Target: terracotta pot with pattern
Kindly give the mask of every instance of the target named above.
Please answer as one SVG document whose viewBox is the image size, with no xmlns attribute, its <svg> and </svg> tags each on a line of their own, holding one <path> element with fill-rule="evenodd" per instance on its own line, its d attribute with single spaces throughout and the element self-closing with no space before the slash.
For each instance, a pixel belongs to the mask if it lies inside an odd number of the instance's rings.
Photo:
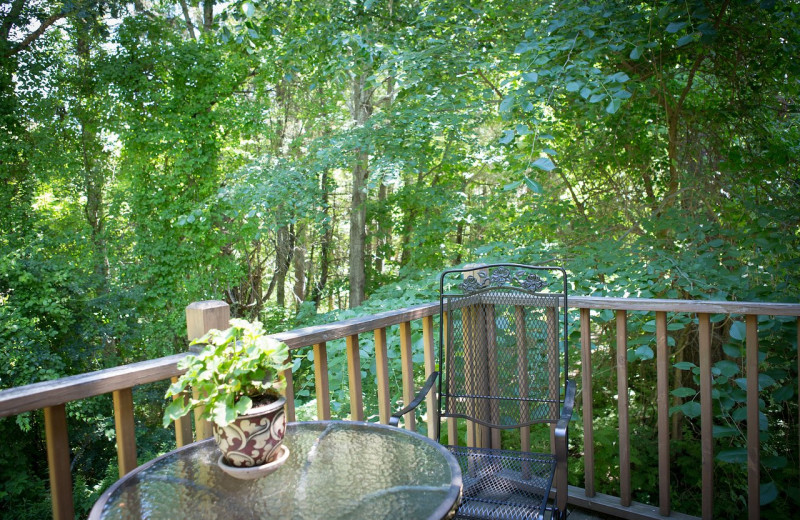
<svg viewBox="0 0 800 520">
<path fill-rule="evenodd" d="M 286 421 L 284 411 L 285 398 L 281 397 L 274 402 L 252 408 L 246 415 L 242 415 L 223 428 L 215 424 L 213 429 L 215 440 L 223 454 L 225 463 L 234 467 L 251 467 L 263 465 L 271 461 L 277 454 L 277 449 L 282 443 L 286 427 Z"/>
</svg>

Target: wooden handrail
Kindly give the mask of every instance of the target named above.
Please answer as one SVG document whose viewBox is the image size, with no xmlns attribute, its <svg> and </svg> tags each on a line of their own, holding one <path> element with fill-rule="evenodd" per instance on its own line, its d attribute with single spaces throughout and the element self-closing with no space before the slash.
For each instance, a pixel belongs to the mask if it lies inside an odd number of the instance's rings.
<svg viewBox="0 0 800 520">
<path fill-rule="evenodd" d="M 698 313 L 717 314 L 726 314 L 786 316 L 800 316 L 800 304 L 794 303 L 781 303 L 691 300 L 627 298 L 577 296 L 569 296 L 569 308 L 588 308 L 594 310 L 600 310 L 604 309 L 632 311 Z"/>
<path fill-rule="evenodd" d="M 177 367 L 177 362 L 188 354 L 182 353 L 174 355 L 62 378 L 50 381 L 46 381 L 0 391 L 0 417 L 4 417 L 63 404 L 73 401 L 110 393 L 139 385 L 168 379 L 181 373 Z"/>
<path fill-rule="evenodd" d="M 331 341 L 362 333 L 371 332 L 381 328 L 397 325 L 404 322 L 411 321 L 438 314 L 439 310 L 439 303 L 428 303 L 402 309 L 384 312 L 364 317 L 358 317 L 327 324 L 301 328 L 271 335 L 276 339 L 285 343 L 292 349 L 308 346 L 318 343 Z"/>
</svg>

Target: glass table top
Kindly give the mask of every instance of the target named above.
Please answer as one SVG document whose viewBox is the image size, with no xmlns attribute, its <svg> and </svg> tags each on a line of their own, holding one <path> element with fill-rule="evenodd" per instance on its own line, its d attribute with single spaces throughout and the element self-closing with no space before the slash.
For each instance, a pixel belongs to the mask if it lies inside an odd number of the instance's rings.
<svg viewBox="0 0 800 520">
<path fill-rule="evenodd" d="M 383 425 L 345 421 L 289 423 L 284 441 L 290 452 L 287 462 L 273 473 L 256 480 L 240 480 L 226 474 L 217 465 L 220 453 L 212 439 L 195 443 L 162 456 L 129 473 L 105 492 L 92 509 L 89 520 L 160 519 L 178 520 L 187 519 L 378 519 L 383 518 L 438 519 L 447 517 L 457 506 L 461 490 L 461 472 L 455 459 L 444 447 L 416 433 Z"/>
</svg>

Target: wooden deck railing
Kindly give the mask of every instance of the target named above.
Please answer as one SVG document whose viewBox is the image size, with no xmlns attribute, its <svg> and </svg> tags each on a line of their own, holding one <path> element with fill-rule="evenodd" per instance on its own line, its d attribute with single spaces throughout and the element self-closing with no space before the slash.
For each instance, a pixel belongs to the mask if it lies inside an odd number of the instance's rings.
<svg viewBox="0 0 800 520">
<path fill-rule="evenodd" d="M 714 477 L 713 470 L 711 333 L 710 318 L 712 314 L 745 315 L 746 329 L 748 492 L 748 517 L 759 518 L 760 461 L 758 419 L 758 370 L 758 316 L 798 316 L 797 337 L 800 346 L 800 304 L 724 302 L 587 297 L 571 297 L 568 304 L 579 313 L 581 373 L 578 379 L 583 422 L 584 488 L 570 486 L 569 503 L 600 513 L 627 518 L 688 518 L 685 514 L 671 511 L 670 486 L 669 354 L 667 328 L 667 313 L 696 315 L 698 322 L 701 415 L 702 518 L 712 518 Z M 187 354 L 172 356 L 76 376 L 0 391 L 0 418 L 42 408 L 44 413 L 54 519 L 70 519 L 74 517 L 65 403 L 107 393 L 113 393 L 120 476 L 136 467 L 132 387 L 178 376 L 177 361 Z M 314 352 L 314 375 L 318 419 L 329 419 L 331 415 L 326 342 L 345 338 L 350 399 L 351 420 L 364 420 L 359 335 L 374 334 L 379 420 L 387 424 L 391 413 L 387 333 L 389 327 L 398 326 L 402 374 L 403 400 L 407 403 L 414 392 L 413 367 L 411 352 L 411 322 L 420 319 L 423 333 L 425 376 L 434 370 L 434 318 L 439 312 L 438 304 L 432 303 L 329 324 L 290 331 L 274 335 L 293 350 L 310 346 Z M 655 315 L 659 507 L 637 503 L 632 500 L 631 447 L 628 419 L 627 312 L 644 311 Z M 603 495 L 595 492 L 595 451 L 593 417 L 592 361 L 590 312 L 610 309 L 616 313 L 616 364 L 619 428 L 619 496 Z M 198 302 L 187 307 L 187 327 L 190 340 L 211 328 L 226 328 L 228 321 L 227 306 L 221 302 Z M 191 441 L 191 421 L 184 420 L 176 425 L 176 439 L 179 446 Z M 296 420 L 291 371 L 287 371 L 287 419 Z M 427 420 L 437 422 L 433 397 L 429 397 Z M 195 433 L 197 438 L 206 438 L 211 432 L 201 423 Z M 414 430 L 417 426 L 410 413 L 404 427 Z M 428 435 L 433 436 L 433 428 L 427 428 Z"/>
</svg>

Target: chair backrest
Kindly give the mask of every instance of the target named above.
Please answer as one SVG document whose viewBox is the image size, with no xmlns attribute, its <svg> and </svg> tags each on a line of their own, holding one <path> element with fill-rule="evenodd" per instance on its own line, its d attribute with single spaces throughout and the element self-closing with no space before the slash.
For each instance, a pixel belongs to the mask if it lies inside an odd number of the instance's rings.
<svg viewBox="0 0 800 520">
<path fill-rule="evenodd" d="M 567 353 L 567 277 L 563 268 L 530 266 L 514 264 L 495 264 L 445 271 L 440 278 L 440 308 L 441 312 L 439 364 L 441 373 L 439 393 L 441 416 L 462 417 L 493 428 L 513 428 L 538 423 L 552 423 L 558 420 L 566 384 Z"/>
</svg>

